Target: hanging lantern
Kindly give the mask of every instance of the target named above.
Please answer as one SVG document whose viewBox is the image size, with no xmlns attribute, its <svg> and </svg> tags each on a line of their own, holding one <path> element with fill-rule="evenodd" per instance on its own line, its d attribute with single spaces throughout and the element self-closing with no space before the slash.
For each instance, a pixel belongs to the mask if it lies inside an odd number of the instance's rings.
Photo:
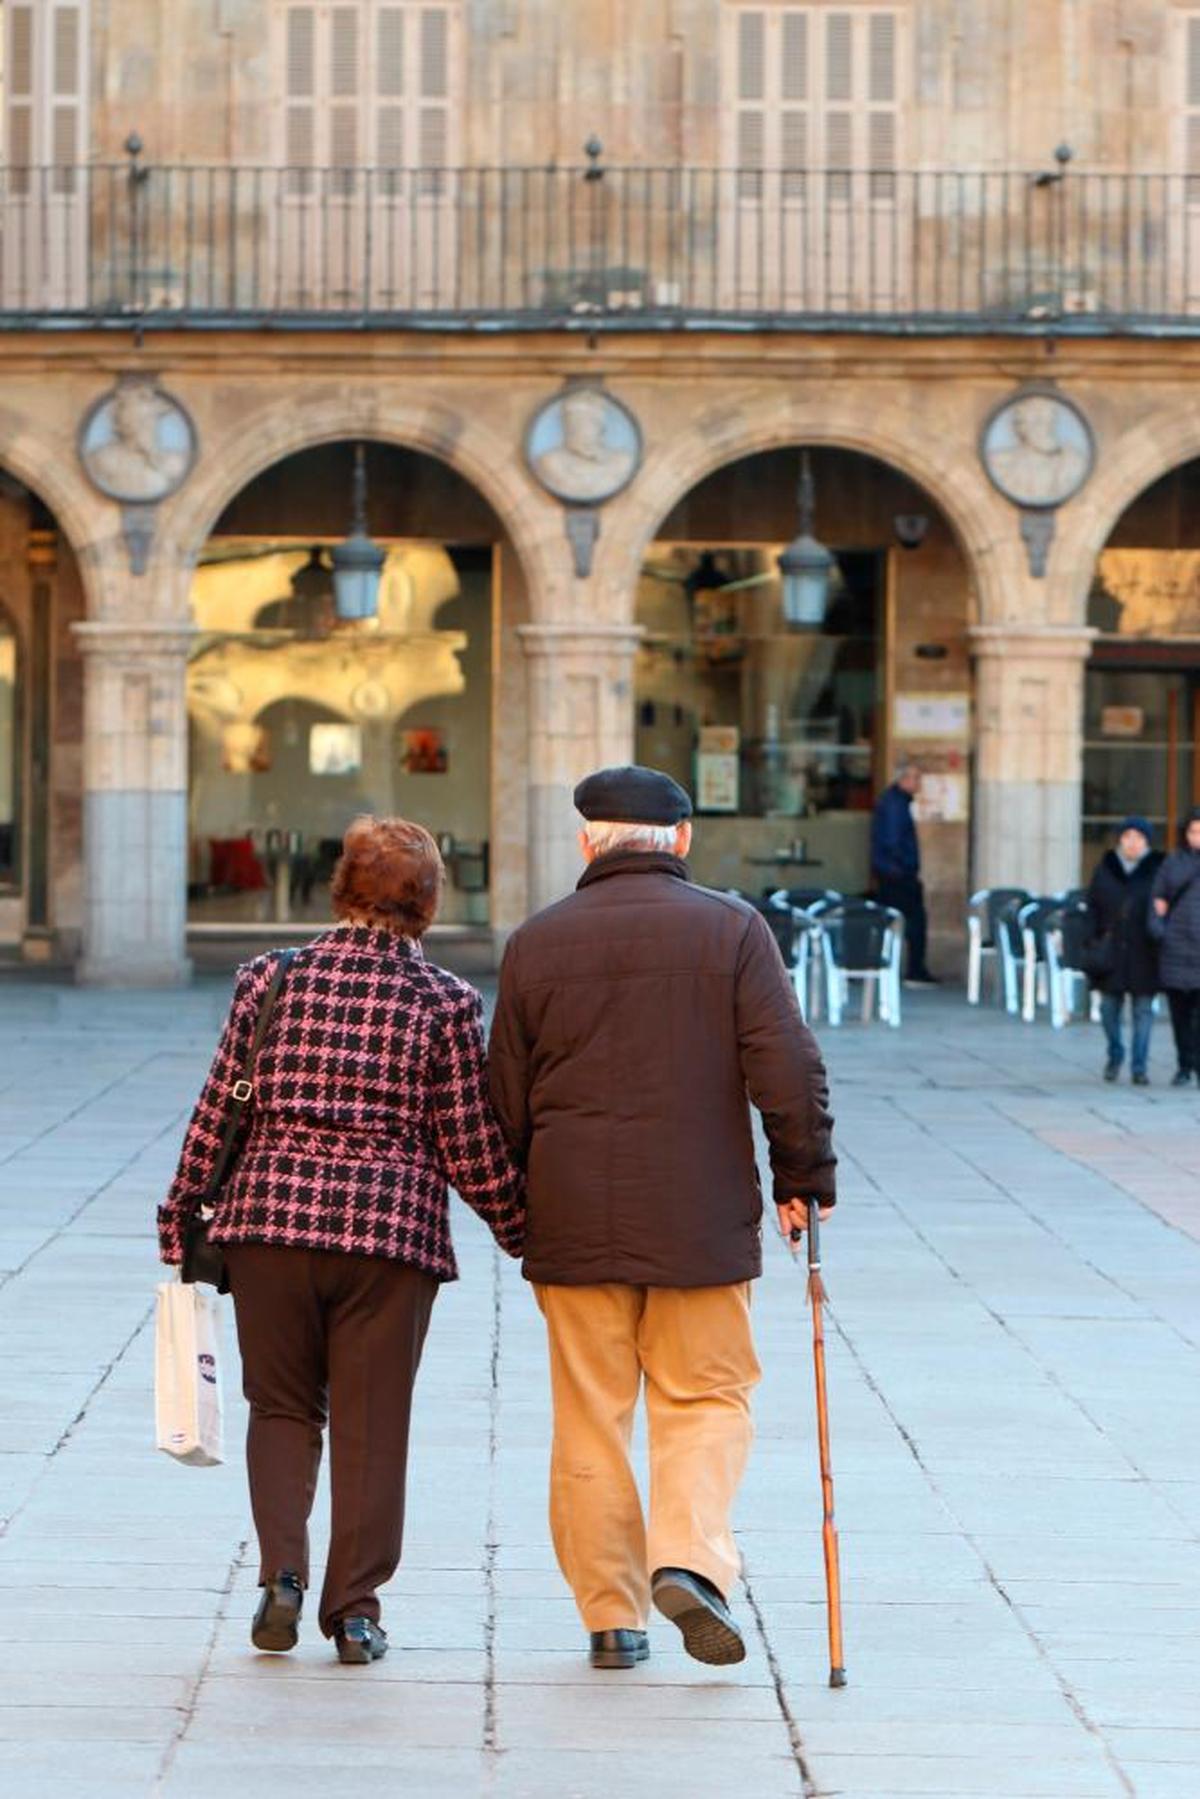
<svg viewBox="0 0 1200 1799">
<path fill-rule="evenodd" d="M 786 622 L 797 629 L 820 630 L 825 622 L 835 561 L 833 554 L 813 536 L 815 497 L 809 452 L 805 449 L 802 454 L 799 490 L 800 532 L 778 557 L 778 565 L 782 574 L 783 612 Z"/>
<path fill-rule="evenodd" d="M 367 534 L 365 446 L 359 442 L 355 449 L 351 526 L 347 538 L 331 550 L 335 604 L 339 620 L 356 621 L 376 616 L 380 583 L 386 553 Z"/>
</svg>

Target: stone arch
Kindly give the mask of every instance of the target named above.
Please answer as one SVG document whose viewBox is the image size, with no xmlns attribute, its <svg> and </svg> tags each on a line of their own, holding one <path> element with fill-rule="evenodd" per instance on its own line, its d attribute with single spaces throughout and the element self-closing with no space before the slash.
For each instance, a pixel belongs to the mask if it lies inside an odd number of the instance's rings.
<svg viewBox="0 0 1200 1799">
<path fill-rule="evenodd" d="M 178 496 L 163 507 L 158 556 L 181 565 L 186 577 L 173 596 L 176 616 L 186 617 L 187 582 L 196 559 L 224 507 L 258 475 L 289 456 L 317 446 L 359 437 L 412 449 L 438 459 L 475 486 L 493 508 L 509 536 L 527 581 L 533 615 L 553 616 L 555 582 L 563 579 L 562 559 L 548 555 L 546 522 L 511 448 L 486 425 L 425 399 L 396 397 L 367 388 L 346 388 L 335 394 L 270 400 L 249 416 L 234 419 L 226 431 L 205 434 L 198 470 Z"/>
<path fill-rule="evenodd" d="M 1124 512 L 1151 485 L 1186 462 L 1200 458 L 1200 412 L 1190 405 L 1187 410 L 1153 411 L 1122 431 L 1110 454 L 1101 458 L 1095 474 L 1078 501 L 1061 514 L 1062 552 L 1055 594 L 1056 613 L 1065 623 L 1086 624 L 1088 598 L 1096 560 Z"/>
<path fill-rule="evenodd" d="M 621 530 L 601 534 L 597 583 L 615 622 L 627 622 L 637 593 L 637 573 L 650 542 L 674 506 L 701 480 L 734 462 L 757 453 L 802 444 L 857 451 L 889 465 L 916 482 L 944 514 L 956 536 L 974 588 L 978 623 L 1000 623 L 1008 614 L 1025 578 L 1015 514 L 989 487 L 983 473 L 962 450 L 971 441 L 972 421 L 964 418 L 964 438 L 944 436 L 945 449 L 931 450 L 902 429 L 895 402 L 881 404 L 879 395 L 861 389 L 856 394 L 797 396 L 791 392 L 763 402 L 757 393 L 751 402 L 714 406 L 709 420 L 701 416 L 695 429 L 650 458 L 621 507 Z M 889 411 L 894 422 L 880 422 Z"/>
<path fill-rule="evenodd" d="M 117 530 L 118 507 L 92 492 L 73 460 L 65 464 L 61 446 L 39 436 L 23 423 L 10 437 L 3 434 L 4 419 L 0 414 L 0 467 L 30 490 L 53 515 L 78 565 L 89 616 L 100 611 L 102 547 L 104 538 Z"/>
</svg>

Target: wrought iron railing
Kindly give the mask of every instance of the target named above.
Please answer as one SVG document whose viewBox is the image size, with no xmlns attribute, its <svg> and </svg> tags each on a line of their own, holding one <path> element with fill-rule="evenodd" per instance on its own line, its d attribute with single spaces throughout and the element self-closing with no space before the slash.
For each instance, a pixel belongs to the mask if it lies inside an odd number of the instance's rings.
<svg viewBox="0 0 1200 1799">
<path fill-rule="evenodd" d="M 1098 332 L 1200 329 L 1200 176 L 1117 173 L 725 169 L 588 165 L 547 168 L 315 168 L 149 165 L 137 152 L 123 164 L 0 169 L 0 323 L 291 324 L 604 328 L 747 327 Z"/>
</svg>

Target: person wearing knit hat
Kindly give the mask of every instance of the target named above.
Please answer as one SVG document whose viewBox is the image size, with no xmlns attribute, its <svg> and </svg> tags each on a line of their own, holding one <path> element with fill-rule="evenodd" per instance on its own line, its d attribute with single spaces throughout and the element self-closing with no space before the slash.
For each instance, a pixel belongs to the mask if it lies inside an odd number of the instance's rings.
<svg viewBox="0 0 1200 1799">
<path fill-rule="evenodd" d="M 1160 965 L 1162 986 L 1167 994 L 1177 1054 L 1177 1070 L 1172 1085 L 1185 1088 L 1194 1076 L 1200 1079 L 1200 807 L 1193 807 L 1184 823 L 1181 847 L 1168 856 L 1158 871 L 1153 888 L 1150 927 L 1161 943 Z"/>
<path fill-rule="evenodd" d="M 1101 995 L 1101 1018 L 1108 1048 L 1103 1073 L 1105 1081 L 1116 1081 L 1124 1062 L 1123 1017 L 1128 997 L 1132 1016 L 1131 1068 L 1133 1085 L 1149 1085 L 1148 1063 L 1153 1016 L 1153 998 L 1159 987 L 1158 946 L 1149 924 L 1149 902 L 1153 884 L 1163 857 L 1152 849 L 1153 828 L 1145 816 L 1129 815 L 1119 826 L 1115 846 L 1107 851 L 1092 876 L 1087 898 L 1091 930 L 1084 957 L 1087 971 Z"/>
<path fill-rule="evenodd" d="M 508 940 L 490 1047 L 492 1100 L 511 1149 L 528 1174 L 528 1227 L 523 1265 L 547 1326 L 554 1414 L 550 1514 L 558 1562 L 575 1597 L 595 1668 L 632 1668 L 650 1654 L 646 1629 L 651 1606 L 676 1625 L 691 1656 L 716 1665 L 742 1661 L 745 1643 L 728 1604 L 741 1567 L 730 1516 L 751 1443 L 750 1395 L 760 1375 L 751 1332 L 750 1288 L 762 1267 L 761 1201 L 750 1106 L 763 1114 L 780 1233 L 805 1225 L 809 1199 L 833 1206 L 835 1168 L 825 1071 L 774 938 L 753 905 L 693 883 L 688 868 L 692 804 L 686 790 L 660 770 L 625 765 L 594 772 L 575 788 L 584 869 L 576 891 L 523 924 Z M 646 1518 L 629 1456 L 631 1425 L 643 1388 L 649 1429 L 650 1501 Z"/>
</svg>

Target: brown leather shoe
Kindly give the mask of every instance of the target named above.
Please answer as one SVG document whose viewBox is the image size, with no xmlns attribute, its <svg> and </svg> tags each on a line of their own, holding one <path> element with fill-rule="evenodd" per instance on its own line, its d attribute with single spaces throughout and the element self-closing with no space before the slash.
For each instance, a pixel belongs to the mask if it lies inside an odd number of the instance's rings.
<svg viewBox="0 0 1200 1799">
<path fill-rule="evenodd" d="M 590 1633 L 590 1661 L 592 1667 L 609 1669 L 628 1668 L 649 1658 L 648 1636 L 644 1631 L 629 1629 L 609 1629 Z"/>
<path fill-rule="evenodd" d="M 345 1665 L 362 1665 L 380 1659 L 386 1654 L 388 1647 L 386 1632 L 372 1620 L 362 1616 L 353 1616 L 335 1622 L 333 1634 L 339 1660 Z"/>
<path fill-rule="evenodd" d="M 303 1606 L 303 1584 L 295 1572 L 285 1569 L 264 1584 L 252 1625 L 251 1637 L 254 1647 L 261 1651 L 286 1652 L 295 1647 L 298 1640 L 298 1625 Z"/>
</svg>

